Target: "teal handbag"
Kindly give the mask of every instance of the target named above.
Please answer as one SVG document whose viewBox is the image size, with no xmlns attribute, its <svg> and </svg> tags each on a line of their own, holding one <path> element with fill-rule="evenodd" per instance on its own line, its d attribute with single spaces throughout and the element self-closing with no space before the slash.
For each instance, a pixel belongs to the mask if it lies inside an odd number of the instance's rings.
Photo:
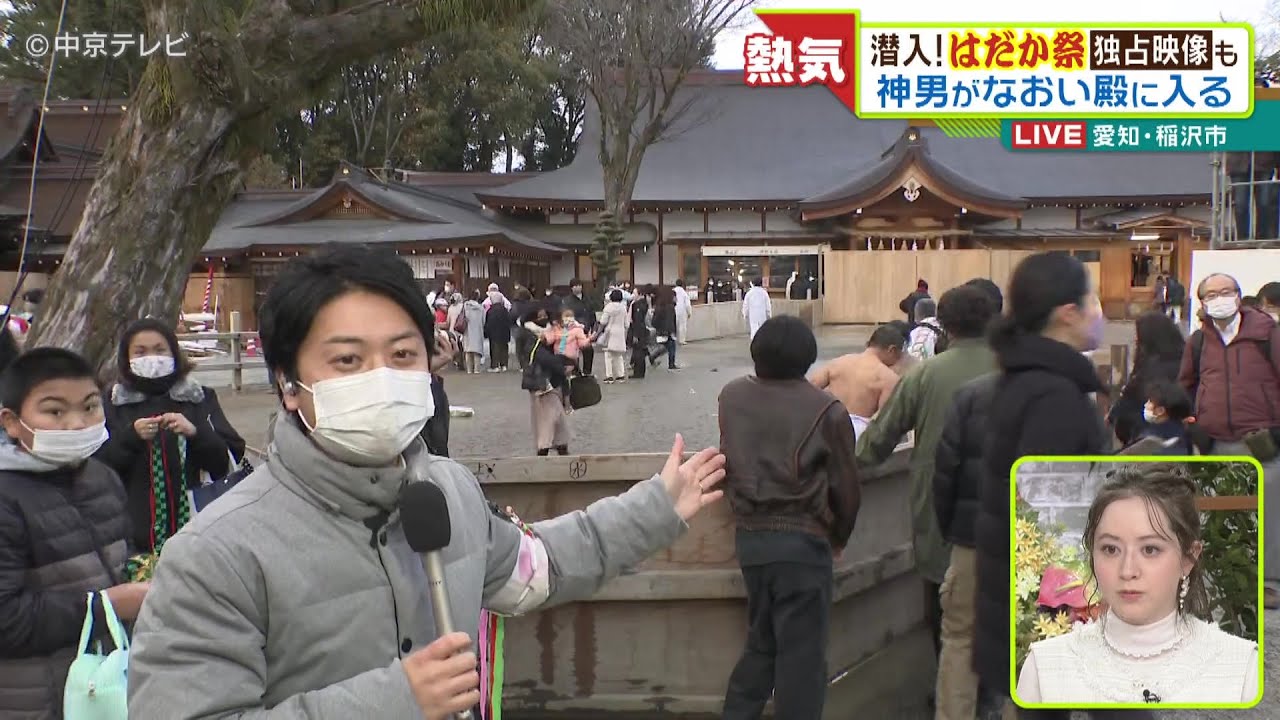
<svg viewBox="0 0 1280 720">
<path fill-rule="evenodd" d="M 86 616 L 83 624 L 77 656 L 70 666 L 64 690 L 64 720 L 127 720 L 127 688 L 128 638 L 105 592 L 89 592 Z M 93 635 L 95 597 L 99 599 L 103 608 L 108 630 L 116 648 L 108 654 L 103 654 L 102 642 L 90 642 Z"/>
</svg>

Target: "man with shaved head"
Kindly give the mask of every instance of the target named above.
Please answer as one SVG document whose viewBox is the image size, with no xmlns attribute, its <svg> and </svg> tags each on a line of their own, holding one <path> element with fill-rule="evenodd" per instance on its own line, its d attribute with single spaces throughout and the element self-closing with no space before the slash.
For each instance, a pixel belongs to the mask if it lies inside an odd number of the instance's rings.
<svg viewBox="0 0 1280 720">
<path fill-rule="evenodd" d="M 1195 289 L 1201 304 L 1201 327 L 1190 336 L 1182 361 L 1178 381 L 1195 398 L 1195 428 L 1202 453 L 1223 456 L 1252 456 L 1263 464 L 1266 493 L 1280 493 L 1280 382 L 1280 327 L 1266 312 L 1243 305 L 1240 284 L 1230 275 L 1219 273 L 1204 278 Z M 1265 557 L 1266 605 L 1270 608 L 1280 607 L 1280 523 L 1267 516 Z"/>
</svg>

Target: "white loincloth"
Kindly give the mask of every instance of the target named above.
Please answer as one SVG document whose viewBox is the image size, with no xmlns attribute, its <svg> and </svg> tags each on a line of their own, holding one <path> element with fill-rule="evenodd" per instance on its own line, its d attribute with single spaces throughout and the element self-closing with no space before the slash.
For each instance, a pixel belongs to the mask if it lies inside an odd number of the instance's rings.
<svg viewBox="0 0 1280 720">
<path fill-rule="evenodd" d="M 869 425 L 870 419 L 854 414 L 850 414 L 850 419 L 855 432 L 855 438 L 859 438 Z"/>
</svg>

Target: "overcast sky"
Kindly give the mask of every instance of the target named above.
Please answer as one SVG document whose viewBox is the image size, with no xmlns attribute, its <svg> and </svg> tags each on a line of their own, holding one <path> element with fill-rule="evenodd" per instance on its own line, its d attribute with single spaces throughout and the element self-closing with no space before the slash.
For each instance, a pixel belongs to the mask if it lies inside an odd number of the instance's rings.
<svg viewBox="0 0 1280 720">
<path fill-rule="evenodd" d="M 1068 11 L 1057 3 L 1029 3 L 1024 0 L 984 0 L 980 3 L 959 4 L 951 0 L 891 0 L 757 0 L 755 7 L 777 9 L 859 9 L 863 20 L 872 22 L 923 21 L 1001 22 L 1006 23 L 1035 21 L 1060 23 L 1122 21 L 1216 22 L 1222 19 L 1254 23 L 1255 27 L 1275 27 L 1277 20 L 1268 14 L 1269 0 L 1073 0 Z M 718 68 L 743 68 L 743 38 L 748 34 L 768 31 L 752 13 L 742 21 L 742 27 L 726 31 L 718 40 L 714 61 Z M 1280 3 L 1270 0 L 1271 8 Z"/>
</svg>

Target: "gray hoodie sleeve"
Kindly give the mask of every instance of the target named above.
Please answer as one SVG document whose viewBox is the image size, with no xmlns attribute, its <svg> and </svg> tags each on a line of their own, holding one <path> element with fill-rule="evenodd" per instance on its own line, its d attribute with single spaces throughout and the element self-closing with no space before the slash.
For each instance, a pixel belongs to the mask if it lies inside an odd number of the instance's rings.
<svg viewBox="0 0 1280 720">
<path fill-rule="evenodd" d="M 530 610 L 589 598 L 606 582 L 675 542 L 688 527 L 675 511 L 674 505 L 658 475 L 635 485 L 624 493 L 596 501 L 583 510 L 575 511 L 531 525 L 539 551 L 530 551 L 530 540 L 510 520 L 491 514 L 485 596 L 486 606 L 498 612 L 521 614 Z M 545 581 L 529 580 L 518 571 L 517 560 L 537 562 L 539 556 L 549 559 Z M 524 596 L 515 608 L 504 602 L 493 603 L 497 597 L 509 598 L 514 596 Z M 528 583 L 529 592 L 521 592 L 512 585 Z"/>
<path fill-rule="evenodd" d="M 128 672 L 130 720 L 191 720 L 207 718 L 232 718 L 286 720 L 349 719 L 364 717 L 410 718 L 422 716 L 398 659 L 383 668 L 368 671 L 327 687 L 292 696 L 269 709 L 261 705 L 268 665 L 264 652 L 266 622 L 260 580 L 246 582 L 224 550 L 215 540 L 192 533 L 182 533 L 168 540 L 134 632 Z"/>
</svg>

